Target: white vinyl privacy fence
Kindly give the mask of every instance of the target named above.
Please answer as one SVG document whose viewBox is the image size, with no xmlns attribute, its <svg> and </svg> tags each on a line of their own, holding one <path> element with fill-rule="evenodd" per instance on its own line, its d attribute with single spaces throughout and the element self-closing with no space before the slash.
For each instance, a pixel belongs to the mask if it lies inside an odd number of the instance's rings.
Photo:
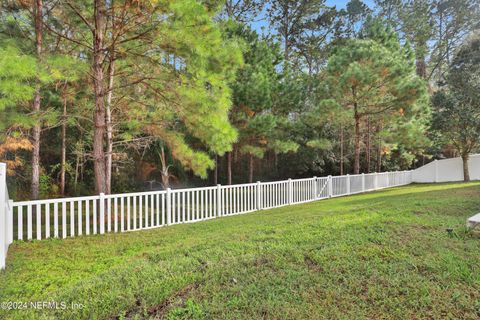
<svg viewBox="0 0 480 320">
<path fill-rule="evenodd" d="M 108 195 L 102 194 L 95 196 L 15 202 L 9 200 L 5 181 L 6 169 L 5 165 L 1 163 L 0 170 L 0 267 L 4 269 L 7 248 L 15 240 L 47 239 L 51 237 L 62 238 L 93 234 L 103 234 L 107 232 L 123 232 L 147 229 L 177 224 L 194 222 L 250 212 L 258 210 L 272 208 L 358 193 L 390 187 L 405 185 L 412 182 L 412 172 L 408 171 L 336 176 L 255 183 L 224 186 L 220 185 L 209 187 L 146 192 Z"/>
<path fill-rule="evenodd" d="M 426 183 L 464 181 L 463 172 L 463 163 L 460 157 L 452 158 L 440 160 L 435 160 L 419 168 L 414 170 L 412 178 L 413 182 Z M 468 162 L 470 178 L 472 180 L 480 180 L 480 154 L 471 154 Z"/>
</svg>

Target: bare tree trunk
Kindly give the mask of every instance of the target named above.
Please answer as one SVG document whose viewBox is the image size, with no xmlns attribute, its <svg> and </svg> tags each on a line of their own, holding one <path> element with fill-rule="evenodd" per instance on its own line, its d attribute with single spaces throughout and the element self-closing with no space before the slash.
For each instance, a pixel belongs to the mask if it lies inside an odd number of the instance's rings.
<svg viewBox="0 0 480 320">
<path fill-rule="evenodd" d="M 368 116 L 367 117 L 367 127 L 366 146 L 366 173 L 370 173 L 371 159 L 371 153 L 370 148 L 371 150 L 370 141 L 370 133 L 371 129 L 370 120 Z"/>
<path fill-rule="evenodd" d="M 214 178 L 214 185 L 217 185 L 218 183 L 218 156 L 219 155 L 215 154 L 215 161 Z"/>
<path fill-rule="evenodd" d="M 439 29 L 439 33 L 438 37 L 439 41 L 443 41 L 444 38 L 443 33 L 443 20 L 444 20 L 443 16 L 444 10 L 442 4 L 441 6 L 441 2 L 439 2 L 439 3 L 437 6 L 438 13 L 437 13 L 439 16 L 439 26 L 438 31 Z M 443 68 L 442 61 L 438 61 L 438 71 L 439 75 L 437 80 L 442 80 L 442 70 Z M 441 57 L 443 53 L 441 50 L 439 53 L 439 57 Z"/>
<path fill-rule="evenodd" d="M 106 167 L 105 187 L 105 191 L 107 194 L 111 194 L 112 175 L 113 140 L 113 129 L 112 108 L 113 90 L 115 70 L 115 47 L 112 43 L 110 50 L 108 72 L 108 88 L 106 110 L 106 119 L 107 141 L 107 147 L 105 167 Z M 114 0 L 110 0 L 110 8 L 112 17 L 115 17 L 115 9 Z M 113 33 L 116 31 L 115 18 L 112 18 L 111 22 L 112 26 L 111 25 Z M 116 35 L 112 34 L 112 38 Z"/>
<path fill-rule="evenodd" d="M 355 106 L 355 135 L 354 156 L 354 174 L 359 174 L 360 170 L 360 122 L 361 118 L 359 114 L 358 113 L 356 103 Z"/>
<path fill-rule="evenodd" d="M 380 141 L 378 146 L 377 163 L 377 172 L 381 172 L 382 168 L 382 147 Z"/>
<path fill-rule="evenodd" d="M 379 172 L 381 172 L 382 160 L 382 147 L 381 142 L 379 137 L 378 143 L 377 154 L 377 167 L 376 171 Z"/>
<path fill-rule="evenodd" d="M 463 170 L 464 182 L 468 182 L 470 181 L 469 168 L 468 164 L 469 158 L 469 153 L 462 153 Z"/>
<path fill-rule="evenodd" d="M 94 9 L 95 27 L 93 31 L 94 43 L 92 72 L 95 97 L 94 128 L 93 141 L 93 147 L 94 169 L 96 193 L 105 193 L 105 153 L 104 149 L 105 119 L 104 85 L 103 80 L 104 76 L 102 66 L 105 58 L 104 47 L 104 38 L 106 27 L 106 9 L 104 0 L 94 0 Z"/>
<path fill-rule="evenodd" d="M 379 135 L 382 129 L 382 124 L 380 123 L 377 127 L 376 131 L 378 136 L 377 157 L 377 165 L 376 172 L 381 172 L 382 162 L 382 143 L 381 138 Z"/>
<path fill-rule="evenodd" d="M 276 176 L 278 176 L 278 155 L 275 151 L 273 154 L 274 158 L 274 167 Z M 262 169 L 262 174 L 263 172 L 263 167 Z"/>
<path fill-rule="evenodd" d="M 168 166 L 164 150 L 164 149 L 163 145 L 161 148 L 161 152 L 160 157 L 162 169 L 161 170 L 162 184 L 165 190 L 166 189 L 170 187 L 169 182 L 169 176 L 170 178 L 169 170 L 169 166 Z"/>
<path fill-rule="evenodd" d="M 254 164 L 253 159 L 253 155 L 251 154 L 249 154 L 249 183 L 252 183 L 253 181 L 253 171 L 254 167 L 253 166 Z"/>
<path fill-rule="evenodd" d="M 284 71 L 288 71 L 290 55 L 290 50 L 289 31 L 290 15 L 288 6 L 290 5 L 286 2 L 282 5 L 284 24 L 283 29 L 284 47 Z"/>
<path fill-rule="evenodd" d="M 229 152 L 227 154 L 227 184 L 230 185 L 232 184 L 232 154 L 233 153 Z"/>
<path fill-rule="evenodd" d="M 111 109 L 113 92 L 114 75 L 115 69 L 114 62 L 114 53 L 112 49 L 110 65 L 109 66 L 109 79 L 107 99 L 106 112 L 107 143 L 106 163 L 106 167 L 105 188 L 107 194 L 111 194 L 112 170 L 113 143 L 113 122 Z"/>
<path fill-rule="evenodd" d="M 32 200 L 35 200 L 39 198 L 40 161 L 40 152 L 41 126 L 40 121 L 37 117 L 37 121 L 34 126 L 32 132 L 32 143 L 33 147 L 32 154 L 32 170 L 31 193 Z M 35 3 L 34 13 L 36 46 L 36 51 L 38 60 L 41 61 L 43 36 L 43 4 L 42 0 L 36 0 Z M 38 116 L 40 110 L 41 104 L 40 84 L 37 83 L 32 109 L 34 113 Z"/>
<path fill-rule="evenodd" d="M 340 131 L 340 175 L 343 175 L 344 173 L 344 128 L 342 124 Z"/>
<path fill-rule="evenodd" d="M 416 71 L 417 75 L 423 79 L 425 79 L 427 78 L 426 65 L 425 58 L 422 54 L 422 56 L 417 56 L 416 61 Z"/>
<path fill-rule="evenodd" d="M 82 154 L 80 157 L 81 160 L 80 165 L 80 179 L 83 183 L 84 179 L 84 173 L 85 169 L 84 165 L 85 161 L 85 156 Z"/>
<path fill-rule="evenodd" d="M 233 151 L 232 149 L 233 155 L 233 160 L 232 164 L 237 164 L 239 161 L 239 151 L 237 147 L 236 149 L 234 145 L 233 147 Z"/>
<path fill-rule="evenodd" d="M 80 156 L 78 153 L 76 156 L 76 164 L 75 171 L 74 188 L 75 193 L 77 190 L 78 179 L 79 173 L 79 169 L 80 163 L 79 165 L 80 160 Z"/>
<path fill-rule="evenodd" d="M 65 187 L 66 181 L 65 177 L 66 167 L 66 130 L 67 123 L 66 125 L 67 119 L 67 95 L 66 91 L 67 83 L 65 82 L 64 90 L 63 103 L 62 127 L 61 138 L 61 161 L 60 184 L 60 192 L 63 197 L 65 194 Z"/>
</svg>

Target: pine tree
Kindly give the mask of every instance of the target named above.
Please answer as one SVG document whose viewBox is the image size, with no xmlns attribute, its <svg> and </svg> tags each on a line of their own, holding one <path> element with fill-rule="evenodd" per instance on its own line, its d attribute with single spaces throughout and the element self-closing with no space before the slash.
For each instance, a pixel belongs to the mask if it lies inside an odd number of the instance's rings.
<svg viewBox="0 0 480 320">
<path fill-rule="evenodd" d="M 447 79 L 447 86 L 433 96 L 432 100 L 434 108 L 433 128 L 443 138 L 445 143 L 452 144 L 459 153 L 463 161 L 464 181 L 470 181 L 468 162 L 469 158 L 469 154 L 478 148 L 480 141 L 480 39 L 477 35 L 466 42 L 456 54 L 449 69 L 449 73 Z"/>
<path fill-rule="evenodd" d="M 220 7 L 218 1 L 203 2 L 194 0 L 172 1 L 165 0 L 148 3 L 121 3 L 96 0 L 93 7 L 87 3 L 70 3 L 62 9 L 62 13 L 55 15 L 55 24 L 48 31 L 61 36 L 61 41 L 73 43 L 80 47 L 82 54 L 91 57 L 92 91 L 95 100 L 92 155 L 94 162 L 96 192 L 107 192 L 108 168 L 111 162 L 107 159 L 114 151 L 112 145 L 133 145 L 127 141 L 147 141 L 152 137 L 164 141 L 176 159 L 199 175 L 205 178 L 207 169 L 213 168 L 213 163 L 207 153 L 193 148 L 185 138 L 190 135 L 201 142 L 206 148 L 220 154 L 231 149 L 231 144 L 236 138 L 236 131 L 229 125 L 227 115 L 230 105 L 230 91 L 227 86 L 242 58 L 236 44 L 224 40 L 219 25 L 213 20 Z M 61 26 L 74 27 L 78 32 L 70 32 Z M 136 21 L 136 28 L 130 26 L 131 21 Z"/>
<path fill-rule="evenodd" d="M 297 145 L 280 133 L 285 119 L 274 110 L 274 93 L 281 78 L 276 69 L 281 61 L 281 54 L 278 46 L 268 40 L 261 40 L 256 32 L 244 26 L 231 24 L 229 28 L 230 35 L 243 42 L 244 65 L 239 69 L 235 80 L 231 85 L 233 92 L 233 106 L 230 117 L 232 122 L 239 132 L 239 139 L 236 145 L 240 152 L 248 156 L 248 181 L 253 182 L 254 158 L 262 159 L 268 150 L 277 154 L 296 150 Z"/>
<path fill-rule="evenodd" d="M 36 74 L 36 62 L 34 58 L 30 56 L 22 54 L 18 48 L 10 44 L 3 42 L 0 47 L 0 160 L 7 163 L 8 175 L 15 175 L 16 171 L 24 166 L 24 160 L 18 154 L 19 151 L 24 150 L 30 151 L 33 147 L 25 132 L 25 128 L 31 127 L 31 121 L 21 116 L 21 111 L 18 105 L 25 105 L 33 98 L 35 91 L 33 84 Z"/>
<path fill-rule="evenodd" d="M 403 117 L 416 109 L 416 104 L 426 92 L 424 82 L 415 75 L 415 67 L 411 51 L 408 46 L 401 47 L 394 33 L 377 23 L 373 23 L 364 33 L 364 39 L 350 39 L 345 45 L 337 47 L 333 55 L 329 60 L 327 68 L 326 91 L 330 93 L 330 97 L 321 103 L 328 105 L 333 105 L 350 110 L 354 120 L 355 141 L 354 154 L 354 173 L 358 174 L 360 170 L 360 152 L 361 124 L 364 118 L 374 115 L 391 118 Z"/>
</svg>

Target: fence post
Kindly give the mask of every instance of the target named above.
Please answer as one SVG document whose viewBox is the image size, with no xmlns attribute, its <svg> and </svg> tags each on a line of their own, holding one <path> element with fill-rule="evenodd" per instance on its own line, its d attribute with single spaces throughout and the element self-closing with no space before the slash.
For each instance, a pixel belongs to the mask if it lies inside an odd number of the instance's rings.
<svg viewBox="0 0 480 320">
<path fill-rule="evenodd" d="M 6 200 L 5 202 L 6 196 L 6 164 L 0 162 L 0 270 L 5 268 L 6 260 L 6 247 L 7 249 L 6 240 Z"/>
<path fill-rule="evenodd" d="M 346 176 L 347 180 L 346 187 L 347 191 L 346 194 L 350 194 L 350 189 L 351 191 L 350 184 L 350 176 L 348 173 Z"/>
<path fill-rule="evenodd" d="M 8 204 L 9 210 L 7 211 L 8 217 L 8 236 L 9 234 L 8 240 L 8 244 L 14 243 L 13 242 L 13 230 L 14 226 L 13 221 L 13 200 L 8 199 Z"/>
<path fill-rule="evenodd" d="M 221 206 L 221 184 L 217 184 L 217 213 L 217 217 L 220 217 L 222 213 Z"/>
<path fill-rule="evenodd" d="M 375 172 L 374 175 L 374 190 L 378 189 L 378 173 Z"/>
<path fill-rule="evenodd" d="M 100 210 L 100 234 L 104 234 L 105 232 L 105 196 L 104 192 L 99 194 L 100 200 L 99 206 Z"/>
<path fill-rule="evenodd" d="M 292 204 L 293 196 L 293 186 L 291 178 L 289 178 L 288 181 L 288 204 Z"/>
<path fill-rule="evenodd" d="M 314 185 L 313 188 L 314 195 L 313 199 L 316 200 L 317 198 L 317 191 L 318 193 L 317 186 L 317 178 L 315 175 L 313 178 Z"/>
<path fill-rule="evenodd" d="M 385 174 L 386 178 L 386 187 L 390 187 L 390 183 L 389 174 L 391 172 L 387 171 Z"/>
<path fill-rule="evenodd" d="M 362 173 L 362 192 L 365 192 L 365 175 L 366 174 Z"/>
<path fill-rule="evenodd" d="M 437 183 L 438 181 L 438 161 L 436 158 L 434 161 L 434 183 Z"/>
<path fill-rule="evenodd" d="M 330 174 L 328 177 L 327 183 L 328 193 L 328 197 L 332 197 L 333 195 L 332 177 Z"/>
<path fill-rule="evenodd" d="M 167 200 L 166 198 L 167 204 L 166 203 L 167 208 L 167 225 L 171 225 L 171 192 L 171 188 L 167 188 Z"/>
<path fill-rule="evenodd" d="M 257 181 L 256 188 L 256 198 L 257 210 L 261 210 L 262 208 L 261 187 L 261 182 L 259 181 Z"/>
</svg>

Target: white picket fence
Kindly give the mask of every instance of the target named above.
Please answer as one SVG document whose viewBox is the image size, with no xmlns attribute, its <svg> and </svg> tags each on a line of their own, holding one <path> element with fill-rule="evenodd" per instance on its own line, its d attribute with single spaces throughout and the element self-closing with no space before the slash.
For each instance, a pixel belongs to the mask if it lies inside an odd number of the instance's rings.
<svg viewBox="0 0 480 320">
<path fill-rule="evenodd" d="M 1 163 L 0 170 L 0 268 L 4 268 L 8 245 L 15 240 L 40 240 L 52 237 L 63 238 L 94 234 L 103 234 L 107 232 L 124 232 L 148 229 L 177 224 L 194 222 L 294 204 L 353 194 L 412 183 L 412 172 L 408 171 L 308 178 L 269 182 L 262 182 L 224 186 L 220 185 L 209 187 L 182 189 L 170 189 L 159 191 L 81 197 L 15 202 L 9 200 L 5 181 L 6 171 L 5 165 Z"/>
</svg>

